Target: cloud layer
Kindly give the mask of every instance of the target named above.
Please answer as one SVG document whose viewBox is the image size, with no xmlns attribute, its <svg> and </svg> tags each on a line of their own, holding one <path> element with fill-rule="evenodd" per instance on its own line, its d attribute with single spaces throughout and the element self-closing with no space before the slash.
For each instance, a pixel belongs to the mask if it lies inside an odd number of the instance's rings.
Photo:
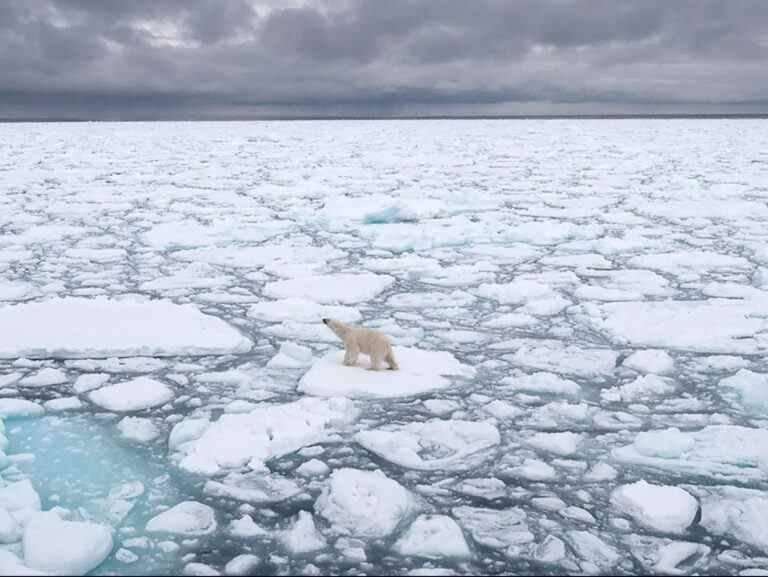
<svg viewBox="0 0 768 577">
<path fill-rule="evenodd" d="M 380 114 L 681 111 L 768 111 L 768 2 L 757 0 L 291 0 L 3 0 L 0 4 L 0 117 L 26 116 L 129 117 L 175 116 L 190 117 L 278 114 Z"/>
</svg>

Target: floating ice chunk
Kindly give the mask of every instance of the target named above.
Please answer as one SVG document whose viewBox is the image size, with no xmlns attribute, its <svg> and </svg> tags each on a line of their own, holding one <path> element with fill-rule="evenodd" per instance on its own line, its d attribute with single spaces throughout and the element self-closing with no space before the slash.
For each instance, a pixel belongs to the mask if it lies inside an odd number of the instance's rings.
<svg viewBox="0 0 768 577">
<path fill-rule="evenodd" d="M 43 404 L 47 412 L 58 412 L 72 410 L 77 410 L 83 407 L 83 403 L 76 397 L 65 397 L 47 401 Z"/>
<path fill-rule="evenodd" d="M 585 403 L 570 403 L 561 401 L 557 401 L 538 407 L 526 422 L 526 426 L 538 429 L 557 429 L 581 427 L 584 428 L 589 424 L 594 411 Z"/>
<path fill-rule="evenodd" d="M 711 549 L 703 544 L 637 535 L 625 536 L 624 541 L 628 544 L 633 555 L 642 565 L 645 571 L 656 574 L 665 575 L 681 575 L 696 574 L 704 567 Z M 677 568 L 684 562 L 686 567 Z"/>
<path fill-rule="evenodd" d="M 507 496 L 506 484 L 498 478 L 475 478 L 473 479 L 466 479 L 460 482 L 451 489 L 458 493 L 469 496 L 482 498 L 488 500 L 493 500 Z"/>
<path fill-rule="evenodd" d="M 202 313 L 193 305 L 178 305 L 168 301 L 111 300 L 101 297 L 92 299 L 68 298 L 0 307 L 0 324 L 4 329 L 0 334 L 0 358 L 28 357 L 33 358 L 86 358 L 101 357 L 198 355 L 247 352 L 252 347 L 249 339 L 220 319 Z"/>
<path fill-rule="evenodd" d="M 371 300 L 394 283 L 394 278 L 386 275 L 379 275 L 370 273 L 356 274 L 341 273 L 339 274 L 311 276 L 268 283 L 264 288 L 264 294 L 270 297 L 278 299 L 293 298 L 303 298 L 323 304 L 351 304 Z"/>
<path fill-rule="evenodd" d="M 17 418 L 37 416 L 44 414 L 45 410 L 42 406 L 29 400 L 19 399 L 4 398 L 0 400 L 0 418 L 6 419 L 11 418 Z"/>
<path fill-rule="evenodd" d="M 225 565 L 224 572 L 225 575 L 239 576 L 252 575 L 255 568 L 261 564 L 261 559 L 255 555 L 251 554 L 241 554 L 233 558 Z"/>
<path fill-rule="evenodd" d="M 624 360 L 622 365 L 643 373 L 666 374 L 673 370 L 674 366 L 674 360 L 665 351 L 649 349 L 635 352 Z"/>
<path fill-rule="evenodd" d="M 482 407 L 482 410 L 500 420 L 506 420 L 513 419 L 523 414 L 523 410 L 505 401 L 499 400 L 498 399 L 486 404 Z"/>
<path fill-rule="evenodd" d="M 444 415 L 452 412 L 460 408 L 460 406 L 458 402 L 447 399 L 431 399 L 423 401 L 423 403 L 426 409 L 432 413 L 438 415 Z"/>
<path fill-rule="evenodd" d="M 751 269 L 752 265 L 749 261 L 742 257 L 726 255 L 712 252 L 698 251 L 682 251 L 678 252 L 640 255 L 630 259 L 627 265 L 634 268 L 657 270 L 678 276 L 685 279 L 696 279 L 699 275 L 712 271 L 742 271 Z"/>
<path fill-rule="evenodd" d="M 533 300 L 552 298 L 556 293 L 548 286 L 534 281 L 522 280 L 518 280 L 503 284 L 483 284 L 477 290 L 478 295 L 485 298 L 490 298 L 495 300 L 502 304 L 510 304 L 519 305 L 527 303 Z"/>
<path fill-rule="evenodd" d="M 585 314 L 580 317 L 594 329 L 602 332 L 619 344 L 629 344 L 633 346 L 654 347 L 698 352 L 715 353 L 755 354 L 768 349 L 768 326 L 761 316 L 766 307 L 758 301 L 745 301 L 729 299 L 711 299 L 703 301 L 670 301 L 610 303 L 598 305 L 580 305 Z"/>
<path fill-rule="evenodd" d="M 569 506 L 559 510 L 559 514 L 565 518 L 588 524 L 595 524 L 596 520 L 590 512 L 580 507 L 574 506 Z"/>
<path fill-rule="evenodd" d="M 281 344 L 278 354 L 267 363 L 267 367 L 272 368 L 285 368 L 292 369 L 305 368 L 311 366 L 313 362 L 313 357 L 312 350 L 306 347 L 289 342 L 285 342 Z"/>
<path fill-rule="evenodd" d="M 748 367 L 751 362 L 738 356 L 722 355 L 709 355 L 693 359 L 694 369 L 701 372 L 712 372 L 736 370 Z"/>
<path fill-rule="evenodd" d="M 530 532 L 526 523 L 526 513 L 521 509 L 514 507 L 500 510 L 463 506 L 453 508 L 452 513 L 456 518 L 465 531 L 469 532 L 474 540 L 479 544 L 496 549 L 506 548 L 512 545 L 518 545 L 534 541 L 534 535 Z"/>
<path fill-rule="evenodd" d="M 185 501 L 174 506 L 149 520 L 146 526 L 146 531 L 150 533 L 164 533 L 185 536 L 203 536 L 212 534 L 217 529 L 217 524 L 214 509 L 204 504 L 193 501 Z"/>
<path fill-rule="evenodd" d="M 26 377 L 19 381 L 18 385 L 24 387 L 46 387 L 61 384 L 67 382 L 67 375 L 61 370 L 48 367 L 41 370 L 32 375 Z"/>
<path fill-rule="evenodd" d="M 394 347 L 394 353 L 400 368 L 398 371 L 368 371 L 369 363 L 367 356 L 361 356 L 356 367 L 349 367 L 342 364 L 344 353 L 340 351 L 332 351 L 314 362 L 312 368 L 301 378 L 298 389 L 307 394 L 326 397 L 341 396 L 352 398 L 386 398 L 414 396 L 448 387 L 451 383 L 445 376 L 471 377 L 476 373 L 471 367 L 461 364 L 451 353 L 442 351 L 428 351 L 414 348 Z M 382 363 L 381 368 L 386 368 L 386 363 Z"/>
<path fill-rule="evenodd" d="M 525 459 L 522 464 L 507 471 L 508 474 L 514 477 L 526 479 L 532 481 L 548 481 L 556 478 L 557 474 L 554 468 L 542 461 L 535 459 Z"/>
<path fill-rule="evenodd" d="M 220 572 L 209 565 L 197 562 L 192 562 L 185 565 L 182 573 L 186 576 L 195 577 L 215 577 L 221 575 Z"/>
<path fill-rule="evenodd" d="M 387 300 L 387 305 L 394 308 L 411 309 L 424 309 L 431 310 L 454 307 L 464 307 L 473 304 L 476 300 L 476 296 L 464 291 L 457 290 L 450 293 L 426 292 L 413 292 L 394 295 Z"/>
<path fill-rule="evenodd" d="M 27 479 L 8 484 L 0 488 L 0 508 L 4 509 L 14 515 L 15 520 L 26 518 L 32 512 L 41 511 L 41 501 L 39 495 L 28 479 Z"/>
<path fill-rule="evenodd" d="M 296 474 L 303 477 L 319 477 L 327 475 L 330 471 L 330 468 L 323 462 L 317 459 L 311 459 L 298 467 L 295 471 Z"/>
<path fill-rule="evenodd" d="M 700 525 L 713 534 L 732 537 L 768 554 L 768 498 L 764 491 L 724 486 L 720 487 L 707 487 L 701 494 L 702 515 Z"/>
<path fill-rule="evenodd" d="M 81 522 L 63 521 L 54 514 L 37 516 L 26 525 L 23 537 L 24 558 L 27 566 L 49 574 L 84 575 L 99 566 L 112 551 L 113 545 L 111 528 L 90 522 Z"/>
<path fill-rule="evenodd" d="M 422 515 L 417 518 L 406 532 L 394 545 L 394 550 L 402 555 L 423 557 L 432 559 L 447 558 L 469 558 L 471 554 L 461 529 L 452 518 L 442 515 Z"/>
<path fill-rule="evenodd" d="M 207 495 L 261 504 L 281 502 L 300 494 L 302 490 L 297 483 L 278 474 L 271 474 L 258 470 L 245 473 L 231 472 L 220 481 L 206 481 L 203 491 Z"/>
<path fill-rule="evenodd" d="M 160 432 L 155 425 L 150 419 L 138 417 L 131 417 L 130 416 L 122 419 L 117 426 L 118 430 L 123 438 L 140 443 L 149 443 L 159 436 Z"/>
<path fill-rule="evenodd" d="M 601 399 L 605 402 L 618 402 L 629 403 L 647 400 L 671 394 L 675 391 L 675 386 L 671 380 L 652 374 L 637 377 L 633 382 L 601 391 Z"/>
<path fill-rule="evenodd" d="M 608 349 L 585 349 L 572 345 L 567 345 L 559 341 L 544 341 L 540 344 L 533 340 L 523 339 L 508 343 L 512 348 L 516 349 L 513 354 L 505 358 L 521 366 L 530 367 L 545 371 L 570 374 L 587 377 L 605 374 L 611 374 L 614 370 L 618 353 Z"/>
<path fill-rule="evenodd" d="M 0 375 L 0 388 L 6 387 L 15 383 L 21 378 L 23 374 L 19 372 L 16 372 L 8 374 Z"/>
<path fill-rule="evenodd" d="M 525 375 L 506 377 L 502 381 L 507 389 L 538 393 L 543 393 L 557 395 L 578 396 L 581 390 L 580 386 L 573 381 L 561 377 L 553 373 L 543 372 L 538 372 L 529 375 Z"/>
<path fill-rule="evenodd" d="M 617 550 L 612 546 L 607 544 L 597 536 L 588 531 L 567 531 L 566 538 L 569 543 L 581 560 L 580 564 L 583 571 L 591 573 L 603 573 L 615 566 L 620 561 L 621 556 Z"/>
<path fill-rule="evenodd" d="M 732 376 L 721 380 L 719 384 L 722 395 L 730 399 L 746 413 L 755 415 L 768 416 L 768 374 L 753 372 L 747 369 L 742 369 Z"/>
<path fill-rule="evenodd" d="M 334 471 L 316 502 L 315 511 L 331 523 L 333 532 L 343 535 L 348 535 L 360 538 L 381 538 L 391 534 L 414 507 L 415 501 L 408 491 L 397 482 L 387 477 L 380 471 L 366 471 L 346 468 Z"/>
<path fill-rule="evenodd" d="M 249 515 L 244 515 L 243 517 L 232 521 L 229 527 L 229 533 L 235 537 L 249 539 L 262 537 L 266 537 L 270 534 L 266 530 L 258 526 Z"/>
<path fill-rule="evenodd" d="M 500 443 L 500 436 L 495 426 L 488 422 L 476 422 L 457 420 L 432 420 L 422 423 L 414 422 L 397 426 L 387 426 L 377 430 L 360 432 L 355 435 L 355 440 L 365 448 L 387 460 L 403 467 L 421 470 L 445 470 L 449 471 L 468 470 L 488 458 L 491 449 Z"/>
<path fill-rule="evenodd" d="M 669 486 L 653 485 L 641 480 L 635 483 L 621 486 L 613 491 L 611 495 L 611 503 L 622 513 L 631 517 L 645 528 L 666 533 L 682 534 L 691 526 L 699 509 L 698 501 L 687 492 L 677 487 Z"/>
<path fill-rule="evenodd" d="M 535 448 L 548 452 L 563 456 L 571 455 L 577 451 L 578 446 L 582 439 L 581 435 L 570 432 L 563 432 L 559 433 L 536 433 L 525 442 Z"/>
<path fill-rule="evenodd" d="M 345 257 L 347 252 L 329 245 L 315 246 L 299 242 L 286 242 L 265 244 L 260 246 L 243 246 L 207 247 L 198 249 L 177 251 L 173 253 L 173 257 L 180 260 L 195 262 L 202 262 L 236 268 L 258 268 L 262 267 L 266 270 L 280 273 L 280 269 L 292 268 L 325 267 L 328 261 Z"/>
<path fill-rule="evenodd" d="M 493 329 L 508 328 L 516 328 L 528 326 L 535 324 L 539 321 L 533 316 L 516 312 L 517 313 L 507 313 L 494 317 L 489 320 L 484 322 L 483 326 Z"/>
<path fill-rule="evenodd" d="M 609 464 L 602 462 L 596 464 L 583 476 L 583 481 L 590 482 L 613 481 L 618 475 L 618 471 Z"/>
<path fill-rule="evenodd" d="M 120 548 L 115 554 L 115 558 L 119 561 L 126 564 L 131 564 L 135 562 L 139 559 L 139 556 L 129 550 L 124 548 Z"/>
<path fill-rule="evenodd" d="M 612 450 L 612 455 L 617 461 L 666 471 L 679 475 L 699 475 L 718 479 L 763 480 L 768 479 L 768 471 L 760 468 L 760 464 L 768 457 L 768 430 L 731 425 L 712 425 L 695 432 L 681 432 L 676 428 L 638 433 L 633 444 Z"/>
<path fill-rule="evenodd" d="M 249 317 L 272 322 L 291 321 L 305 323 L 320 323 L 322 318 L 333 318 L 346 323 L 356 323 L 363 317 L 356 308 L 345 306 L 323 305 L 309 299 L 293 297 L 274 301 L 262 301 L 251 306 L 248 312 Z"/>
<path fill-rule="evenodd" d="M 304 554 L 323 549 L 327 546 L 327 542 L 316 528 L 312 514 L 306 511 L 300 511 L 289 529 L 280 534 L 280 542 L 292 553 L 298 555 Z"/>
<path fill-rule="evenodd" d="M 110 375 L 105 373 L 96 373 L 94 374 L 84 374 L 79 376 L 76 380 L 73 386 L 76 393 L 81 394 L 100 387 L 110 380 Z"/>
<path fill-rule="evenodd" d="M 324 400 L 306 397 L 287 404 L 262 404 L 248 414 L 226 414 L 201 431 L 199 421 L 190 433 L 199 437 L 185 442 L 180 442 L 180 438 L 187 429 L 180 429 L 175 439 L 172 431 L 171 441 L 179 453 L 176 457 L 181 468 L 194 473 L 212 475 L 224 468 L 240 467 L 252 460 L 263 462 L 297 450 L 304 446 L 321 443 L 338 428 L 352 422 L 357 417 L 357 411 L 353 402 L 347 399 L 330 399 Z"/>
<path fill-rule="evenodd" d="M 118 412 L 128 412 L 142 410 L 162 405 L 174 398 L 174 391 L 162 382 L 146 377 L 139 377 L 134 379 L 103 387 L 89 394 L 89 399 L 99 406 L 108 410 Z"/>
<path fill-rule="evenodd" d="M 557 267 L 590 268 L 593 269 L 611 269 L 613 266 L 611 262 L 605 259 L 601 254 L 585 254 L 565 255 L 544 257 L 538 261 L 545 265 Z"/>
</svg>

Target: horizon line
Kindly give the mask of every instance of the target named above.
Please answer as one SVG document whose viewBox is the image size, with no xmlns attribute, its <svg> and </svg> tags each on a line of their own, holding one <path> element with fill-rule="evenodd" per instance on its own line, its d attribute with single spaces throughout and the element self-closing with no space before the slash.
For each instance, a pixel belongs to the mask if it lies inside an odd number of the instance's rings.
<svg viewBox="0 0 768 577">
<path fill-rule="evenodd" d="M 466 114 L 406 115 L 254 115 L 232 116 L 196 116 L 182 117 L 160 116 L 138 116 L 130 118 L 110 117 L 94 118 L 65 116 L 61 117 L 0 117 L 0 124 L 33 123 L 77 123 L 100 122 L 224 122 L 265 121 L 366 120 L 531 120 L 584 119 L 606 120 L 615 119 L 768 119 L 768 112 L 752 113 L 744 113 L 610 113 L 602 114 L 596 113 L 586 114 Z"/>
</svg>

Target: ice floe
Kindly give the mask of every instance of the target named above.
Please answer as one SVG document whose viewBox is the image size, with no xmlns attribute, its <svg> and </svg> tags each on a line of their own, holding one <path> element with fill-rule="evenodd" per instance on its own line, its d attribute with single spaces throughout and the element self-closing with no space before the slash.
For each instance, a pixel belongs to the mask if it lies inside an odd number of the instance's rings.
<svg viewBox="0 0 768 577">
<path fill-rule="evenodd" d="M 396 371 L 385 370 L 377 371 L 368 371 L 369 363 L 367 356 L 363 355 L 355 368 L 346 366 L 342 363 L 344 352 L 333 351 L 316 360 L 310 369 L 299 381 L 299 390 L 307 394 L 326 397 L 343 396 L 351 398 L 385 398 L 414 396 L 446 388 L 452 383 L 448 376 L 471 377 L 476 373 L 473 368 L 460 363 L 452 354 L 444 351 L 431 351 L 402 347 L 394 347 L 394 353 L 400 368 Z"/>
<path fill-rule="evenodd" d="M 380 471 L 367 471 L 344 468 L 333 472 L 315 505 L 316 513 L 328 520 L 334 533 L 362 538 L 381 538 L 391 534 L 398 526 L 416 507 L 415 499 L 405 488 L 396 481 L 389 478 Z"/>
<path fill-rule="evenodd" d="M 470 469 L 490 456 L 490 451 L 500 443 L 500 435 L 495 426 L 488 422 L 477 422 L 457 420 L 432 420 L 422 423 L 414 422 L 399 426 L 388 426 L 375 430 L 359 432 L 355 436 L 355 440 L 367 449 L 400 466 L 411 469 L 456 471 Z"/>
<path fill-rule="evenodd" d="M 28 357 L 33 358 L 78 358 L 101 357 L 197 355 L 246 352 L 252 347 L 249 339 L 219 318 L 203 314 L 193 305 L 179 305 L 166 301 L 140 301 L 128 300 L 62 298 L 38 302 L 0 307 L 0 324 L 5 328 L 0 335 L 0 358 Z"/>
</svg>

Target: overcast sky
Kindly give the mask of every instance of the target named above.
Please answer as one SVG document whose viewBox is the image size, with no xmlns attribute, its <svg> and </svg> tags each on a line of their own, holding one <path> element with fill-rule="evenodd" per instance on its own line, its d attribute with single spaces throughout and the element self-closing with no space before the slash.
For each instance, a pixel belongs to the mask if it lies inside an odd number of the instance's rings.
<svg viewBox="0 0 768 577">
<path fill-rule="evenodd" d="M 0 0 L 0 117 L 60 117 L 123 118 L 333 114 L 340 115 L 692 112 L 768 112 L 768 0 Z"/>
</svg>

